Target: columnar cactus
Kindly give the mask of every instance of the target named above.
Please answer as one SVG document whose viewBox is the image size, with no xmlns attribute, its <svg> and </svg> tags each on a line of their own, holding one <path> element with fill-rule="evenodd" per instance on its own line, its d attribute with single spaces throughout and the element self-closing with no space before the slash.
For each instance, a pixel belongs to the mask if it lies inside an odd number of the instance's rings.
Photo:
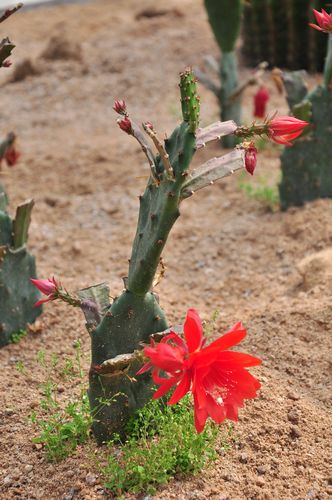
<svg viewBox="0 0 332 500">
<path fill-rule="evenodd" d="M 289 105 L 294 116 L 307 120 L 311 122 L 311 128 L 293 147 L 284 151 L 281 157 L 282 180 L 279 187 L 280 193 L 281 207 L 285 209 L 293 205 L 302 205 L 306 202 L 317 198 L 332 197 L 332 174 L 330 158 L 331 157 L 332 121 L 332 34 L 329 34 L 327 53 L 324 70 L 324 79 L 323 84 L 316 87 L 313 91 L 309 92 L 303 79 L 303 72 L 284 73 L 284 81 Z M 332 33 L 332 15 L 330 16 L 331 31 L 326 31 Z"/>
<path fill-rule="evenodd" d="M 244 17 L 246 21 L 243 25 L 243 38 L 242 51 L 246 63 L 254 67 L 262 60 L 269 61 L 270 65 L 293 70 L 306 69 L 313 72 L 322 70 L 325 56 L 325 43 L 320 36 L 309 28 L 308 23 L 311 16 L 312 8 L 319 9 L 328 5 L 327 0 L 250 0 L 250 2 L 244 2 Z"/>
</svg>

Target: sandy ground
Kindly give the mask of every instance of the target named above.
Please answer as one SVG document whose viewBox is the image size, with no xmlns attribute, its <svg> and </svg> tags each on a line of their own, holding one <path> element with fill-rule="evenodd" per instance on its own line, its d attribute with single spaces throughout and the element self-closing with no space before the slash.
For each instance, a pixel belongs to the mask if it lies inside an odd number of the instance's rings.
<svg viewBox="0 0 332 500">
<path fill-rule="evenodd" d="M 108 279 L 114 296 L 121 291 L 137 217 L 138 202 L 148 171 L 138 145 L 118 129 L 112 107 L 113 98 L 125 98 L 134 118 L 151 121 L 161 133 L 170 132 L 179 119 L 177 73 L 189 64 L 201 64 L 206 53 L 218 54 L 201 2 L 162 0 L 157 5 L 169 10 L 168 15 L 137 20 L 134 15 L 154 2 L 103 0 L 89 4 L 52 7 L 19 13 L 2 26 L 17 45 L 13 58 L 16 64 L 28 57 L 39 74 L 8 84 L 16 68 L 1 72 L 1 131 L 16 130 L 23 159 L 16 168 L 1 175 L 13 205 L 31 196 L 37 201 L 30 233 L 30 248 L 37 257 L 40 277 L 56 274 L 72 291 Z M 332 492 L 328 469 L 331 439 L 331 270 L 320 252 L 332 249 L 332 200 L 320 200 L 284 213 L 267 211 L 257 200 L 249 200 L 239 188 L 239 178 L 233 177 L 195 195 L 183 204 L 181 217 L 173 231 L 164 254 L 168 271 L 157 291 L 171 322 L 180 320 L 188 307 L 196 307 L 207 320 L 217 308 L 221 312 L 216 327 L 221 332 L 241 319 L 250 332 L 241 349 L 263 358 L 265 364 L 255 371 L 264 384 L 258 399 L 247 404 L 235 429 L 236 441 L 231 449 L 195 478 L 177 478 L 157 493 L 156 498 L 265 499 L 327 499 Z M 46 461 L 44 452 L 32 444 L 33 431 L 27 419 L 39 398 L 39 386 L 45 374 L 36 360 L 37 350 L 73 356 L 73 340 L 82 338 L 85 353 L 89 353 L 89 340 L 81 313 L 56 303 L 45 307 L 41 331 L 1 350 L 0 407 L 0 494 L 2 499 L 95 499 L 103 496 L 102 480 L 90 485 L 86 475 L 94 473 L 95 442 L 80 447 L 75 455 L 55 466 Z M 273 179 L 278 178 L 278 151 L 269 148 L 260 154 L 257 174 Z M 40 57 L 53 36 L 61 37 L 72 50 L 67 59 L 44 59 Z M 214 97 L 201 87 L 202 126 L 218 118 L 218 110 Z M 195 163 L 221 153 L 217 144 L 197 155 Z M 244 121 L 250 120 L 252 88 L 245 93 Z M 269 109 L 287 109 L 283 100 L 274 94 Z M 27 367 L 23 375 L 14 368 L 19 360 Z M 64 384 L 63 400 L 76 389 Z M 88 354 L 83 365 L 88 370 Z"/>
</svg>

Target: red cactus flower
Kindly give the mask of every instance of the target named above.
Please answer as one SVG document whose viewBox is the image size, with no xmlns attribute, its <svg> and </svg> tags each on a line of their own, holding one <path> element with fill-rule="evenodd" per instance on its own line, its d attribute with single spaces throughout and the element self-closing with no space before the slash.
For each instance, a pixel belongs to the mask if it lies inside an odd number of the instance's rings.
<svg viewBox="0 0 332 500">
<path fill-rule="evenodd" d="M 189 308 L 184 325 L 184 333 L 185 341 L 174 332 L 167 334 L 158 345 L 151 341 L 151 345 L 144 349 L 144 353 L 150 360 L 139 370 L 138 375 L 143 373 L 152 368 L 152 377 L 155 383 L 160 385 L 152 399 L 160 398 L 174 386 L 175 390 L 167 404 L 175 404 L 190 391 L 193 393 L 194 401 L 195 425 L 197 432 L 202 432 L 208 417 L 212 418 L 216 423 L 220 423 L 226 419 L 237 420 L 238 416 L 238 408 L 243 406 L 243 400 L 255 397 L 261 384 L 244 368 L 260 364 L 262 360 L 243 353 L 227 351 L 229 348 L 239 343 L 246 335 L 246 331 L 241 323 L 237 323 L 231 330 L 209 345 L 205 347 L 202 324 L 198 313 L 193 309 Z M 167 374 L 166 378 L 160 375 L 161 371 Z"/>
<path fill-rule="evenodd" d="M 260 118 L 264 118 L 266 114 L 266 105 L 268 101 L 270 96 L 267 88 L 263 85 L 262 85 L 257 92 L 254 97 L 254 116 Z"/>
<path fill-rule="evenodd" d="M 20 152 L 16 150 L 15 146 L 12 145 L 12 146 L 7 149 L 5 153 L 4 158 L 6 161 L 8 166 L 14 166 L 17 162 L 21 154 Z"/>
<path fill-rule="evenodd" d="M 293 145 L 290 141 L 294 139 L 300 135 L 305 127 L 309 125 L 309 123 L 305 121 L 289 116 L 280 116 L 273 119 L 268 122 L 268 134 L 271 139 L 275 142 L 279 144 L 283 144 L 289 146 Z"/>
<path fill-rule="evenodd" d="M 40 300 L 34 304 L 34 307 L 37 307 L 42 304 L 56 299 L 58 298 L 58 293 L 60 286 L 56 281 L 54 277 L 50 279 L 31 279 L 32 284 L 43 294 L 47 296 L 47 298 L 45 299 Z"/>
<path fill-rule="evenodd" d="M 127 113 L 126 106 L 126 104 L 124 100 L 116 100 L 114 103 L 113 109 L 119 114 L 124 115 L 124 117 Z"/>
<path fill-rule="evenodd" d="M 124 118 L 116 120 L 118 124 L 121 129 L 127 133 L 130 134 L 132 133 L 132 125 L 130 119 L 127 117 Z"/>
<path fill-rule="evenodd" d="M 257 150 L 253 143 L 252 143 L 248 146 L 250 147 L 245 148 L 245 167 L 248 172 L 252 175 L 253 175 L 256 166 L 257 160 Z"/>
<path fill-rule="evenodd" d="M 313 28 L 326 33 L 331 34 L 332 34 L 332 14 L 328 14 L 323 8 L 320 12 L 314 9 L 313 10 L 315 17 L 318 24 L 309 23 L 309 26 L 313 27 Z"/>
</svg>

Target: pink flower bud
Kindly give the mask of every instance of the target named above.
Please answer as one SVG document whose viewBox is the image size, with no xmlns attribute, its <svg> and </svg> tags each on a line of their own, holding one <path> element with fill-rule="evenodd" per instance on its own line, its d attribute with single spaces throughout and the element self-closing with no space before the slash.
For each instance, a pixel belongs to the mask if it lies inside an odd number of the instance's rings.
<svg viewBox="0 0 332 500">
<path fill-rule="evenodd" d="M 245 167 L 249 174 L 253 175 L 256 166 L 257 160 L 257 151 L 256 147 L 252 144 L 247 148 L 245 150 Z"/>
<path fill-rule="evenodd" d="M 268 89 L 263 85 L 262 85 L 254 97 L 254 116 L 260 118 L 264 118 L 266 114 L 266 105 L 268 101 L 270 96 L 269 95 Z"/>
<path fill-rule="evenodd" d="M 124 115 L 128 114 L 127 113 L 126 108 L 126 104 L 124 100 L 116 100 L 114 103 L 113 109 L 119 114 Z"/>
<path fill-rule="evenodd" d="M 54 277 L 50 279 L 31 279 L 32 284 L 43 294 L 47 296 L 47 298 L 45 299 L 40 300 L 34 304 L 34 307 L 37 307 L 42 304 L 46 302 L 54 300 L 57 298 L 57 294 L 59 290 L 60 286 L 56 281 Z"/>
<path fill-rule="evenodd" d="M 275 142 L 279 144 L 283 144 L 289 146 L 293 145 L 290 141 L 294 139 L 300 135 L 305 127 L 309 125 L 309 123 L 305 121 L 289 116 L 280 116 L 273 119 L 268 122 L 268 134 L 271 139 Z"/>
<path fill-rule="evenodd" d="M 153 126 L 151 122 L 147 121 L 149 122 L 145 122 L 144 125 L 145 127 L 150 129 L 153 130 Z"/>
<path fill-rule="evenodd" d="M 127 117 L 124 118 L 116 120 L 118 124 L 121 129 L 127 133 L 130 134 L 132 133 L 132 127 L 130 119 Z"/>
<path fill-rule="evenodd" d="M 332 34 L 332 14 L 328 14 L 323 8 L 321 12 L 316 11 L 318 10 L 313 9 L 313 12 L 315 16 L 317 23 L 317 25 L 309 22 L 309 26 L 313 27 L 313 28 L 326 33 L 331 34 Z"/>
<path fill-rule="evenodd" d="M 2 67 L 8 68 L 9 67 L 13 64 L 12 63 L 11 61 L 7 59 L 8 60 L 3 61 L 2 63 Z"/>
<path fill-rule="evenodd" d="M 8 148 L 5 153 L 4 158 L 6 161 L 8 166 L 12 167 L 13 166 L 16 164 L 21 154 L 20 152 L 16 150 L 14 146 L 12 146 Z"/>
</svg>

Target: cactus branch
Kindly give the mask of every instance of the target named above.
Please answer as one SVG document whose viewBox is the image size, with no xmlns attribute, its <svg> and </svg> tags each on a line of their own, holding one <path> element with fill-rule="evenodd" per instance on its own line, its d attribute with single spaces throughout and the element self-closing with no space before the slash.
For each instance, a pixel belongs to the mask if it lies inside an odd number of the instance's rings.
<svg viewBox="0 0 332 500">
<path fill-rule="evenodd" d="M 268 66 L 268 62 L 264 61 L 258 65 L 258 66 L 252 74 L 242 83 L 228 96 L 228 100 L 230 101 L 234 100 L 241 95 L 248 86 L 257 84 L 260 79 L 264 74 Z"/>
<path fill-rule="evenodd" d="M 132 120 L 131 122 L 131 135 L 137 140 L 141 147 L 144 153 L 148 160 L 150 167 L 152 176 L 157 183 L 159 182 L 158 173 L 157 175 L 155 161 L 156 161 L 151 149 L 139 127 Z"/>
<path fill-rule="evenodd" d="M 183 186 L 181 194 L 182 199 L 190 196 L 200 189 L 208 186 L 221 178 L 228 176 L 245 167 L 245 154 L 243 150 L 239 148 L 221 157 L 214 158 L 208 161 L 196 169 L 192 171 L 191 175 Z"/>
<path fill-rule="evenodd" d="M 19 9 L 23 7 L 23 3 L 18 3 L 17 5 L 13 7 L 6 10 L 5 11 L 0 17 L 0 23 L 2 23 L 3 22 L 13 14 L 19 10 Z"/>
<path fill-rule="evenodd" d="M 220 86 L 213 81 L 208 75 L 207 73 L 201 70 L 197 67 L 195 67 L 195 73 L 197 77 L 199 82 L 201 83 L 209 90 L 218 97 L 218 96 L 220 92 Z"/>
<path fill-rule="evenodd" d="M 329 38 L 328 43 L 327 53 L 325 61 L 324 70 L 324 84 L 327 89 L 329 89 L 331 85 L 332 81 L 332 34 L 327 37 Z"/>
<path fill-rule="evenodd" d="M 235 132 L 238 127 L 236 123 L 232 120 L 224 122 L 219 121 L 214 123 L 207 127 L 203 128 L 199 128 L 196 134 L 196 148 L 199 149 L 205 147 L 206 143 L 219 139 L 224 136 L 230 135 Z"/>
<path fill-rule="evenodd" d="M 174 175 L 172 167 L 169 158 L 169 156 L 163 144 L 159 138 L 158 137 L 153 127 L 150 123 L 143 123 L 143 126 L 144 130 L 151 139 L 153 142 L 160 156 L 163 163 L 163 165 L 167 173 L 169 178 L 174 178 Z"/>
</svg>

